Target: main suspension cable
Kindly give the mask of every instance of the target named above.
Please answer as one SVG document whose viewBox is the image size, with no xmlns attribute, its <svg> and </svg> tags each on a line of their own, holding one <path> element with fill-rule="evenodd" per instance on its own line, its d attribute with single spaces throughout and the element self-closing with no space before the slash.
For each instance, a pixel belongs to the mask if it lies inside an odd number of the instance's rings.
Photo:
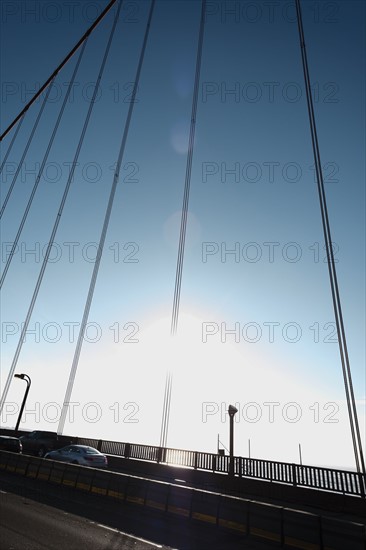
<svg viewBox="0 0 366 550">
<path fill-rule="evenodd" d="M 117 185 L 119 181 L 121 167 L 124 155 L 131 120 L 135 103 L 135 97 L 139 84 L 141 71 L 145 54 L 155 2 L 155 0 L 152 0 L 149 13 L 139 60 L 134 82 L 134 86 L 121 143 L 113 180 L 98 247 L 96 259 L 93 270 L 86 302 L 71 369 L 58 428 L 58 433 L 62 434 L 64 427 L 73 387 L 78 365 L 91 306 L 95 289 L 107 233 L 116 191 Z"/>
<path fill-rule="evenodd" d="M 51 75 L 41 87 L 38 91 L 17 116 L 0 137 L 0 143 L 4 138 L 10 131 L 17 122 L 25 113 L 41 94 L 53 80 L 75 53 L 96 27 L 102 20 L 113 6 L 117 0 L 111 0 L 107 6 L 99 16 L 93 23 L 78 42 L 67 55 Z"/>
<path fill-rule="evenodd" d="M 90 119 L 97 96 L 106 63 L 110 49 L 112 39 L 119 15 L 119 9 L 115 18 L 100 67 L 98 76 L 81 133 L 73 161 L 60 205 L 52 231 L 34 291 L 28 310 L 26 318 L 23 324 L 19 340 L 0 402 L 0 415 L 3 408 L 15 370 L 31 317 L 41 285 L 46 268 L 57 231 L 66 201 L 71 184 L 73 180 L 74 173 L 89 123 Z"/>
</svg>

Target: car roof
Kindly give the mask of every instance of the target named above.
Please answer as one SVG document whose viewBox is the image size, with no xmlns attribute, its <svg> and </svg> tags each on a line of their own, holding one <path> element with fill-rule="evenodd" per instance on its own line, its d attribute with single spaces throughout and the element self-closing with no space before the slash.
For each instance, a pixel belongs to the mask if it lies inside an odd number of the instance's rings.
<svg viewBox="0 0 366 550">
<path fill-rule="evenodd" d="M 0 439 L 11 440 L 18 440 L 18 438 L 17 437 L 2 435 L 0 435 Z"/>
<path fill-rule="evenodd" d="M 41 430 L 35 430 L 33 431 L 28 434 L 25 435 L 29 435 L 33 433 L 39 433 L 46 434 L 57 435 L 57 432 Z"/>
<path fill-rule="evenodd" d="M 75 447 L 83 449 L 89 449 L 98 450 L 95 448 L 87 445 L 71 444 L 66 447 Z"/>
</svg>

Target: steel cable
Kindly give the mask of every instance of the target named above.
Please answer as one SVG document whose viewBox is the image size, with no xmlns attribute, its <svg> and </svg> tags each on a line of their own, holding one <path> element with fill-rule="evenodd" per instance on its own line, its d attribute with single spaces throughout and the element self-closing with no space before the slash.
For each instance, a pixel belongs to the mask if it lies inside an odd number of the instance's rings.
<svg viewBox="0 0 366 550">
<path fill-rule="evenodd" d="M 110 219 L 116 191 L 117 185 L 119 181 L 120 171 L 124 155 L 131 120 L 135 103 L 135 97 L 139 84 L 141 71 L 145 54 L 155 2 L 155 0 L 152 0 L 146 27 L 138 65 L 134 82 L 134 87 L 123 134 L 113 180 L 98 246 L 98 251 L 92 274 L 78 338 L 72 364 L 62 410 L 58 429 L 58 433 L 62 434 L 64 427 L 69 404 L 72 392 L 84 338 L 87 323 L 93 298 L 98 275 Z"/>
<path fill-rule="evenodd" d="M 14 254 L 17 249 L 18 242 L 23 229 L 36 192 L 46 163 L 55 138 L 72 88 L 74 83 L 75 78 L 79 68 L 80 63 L 82 59 L 87 42 L 85 39 L 81 50 L 65 95 L 65 97 L 50 139 L 39 171 L 25 210 L 21 221 L 4 269 L 0 279 L 0 290 L 4 282 Z"/>
<path fill-rule="evenodd" d="M 29 148 L 31 144 L 41 118 L 48 100 L 49 95 L 52 88 L 53 80 L 52 80 L 48 88 L 40 109 L 27 142 L 21 158 L 11 184 L 6 195 L 5 199 L 0 211 L 0 219 L 1 219 L 5 210 L 16 182 L 24 161 L 28 152 Z"/>
<path fill-rule="evenodd" d="M 183 268 L 187 225 L 188 212 L 190 189 L 196 122 L 199 86 L 200 78 L 205 22 L 206 0 L 202 0 L 201 11 L 199 34 L 196 61 L 195 77 L 192 107 L 188 149 L 184 190 L 181 218 L 180 232 L 176 270 L 175 286 L 171 322 L 171 336 L 175 337 L 178 327 L 180 300 Z M 166 448 L 169 421 L 172 386 L 172 375 L 169 371 L 166 376 L 166 383 L 167 391 L 164 397 L 160 446 Z"/>
<path fill-rule="evenodd" d="M 358 472 L 366 473 L 356 405 L 354 394 L 351 371 L 348 352 L 343 317 L 333 251 L 331 233 L 323 177 L 317 131 L 312 97 L 310 76 L 305 43 L 305 37 L 304 33 L 300 0 L 295 0 L 300 41 L 303 71 L 304 75 L 307 102 L 312 144 L 317 181 L 319 200 L 325 244 L 327 252 L 327 259 L 333 306 L 335 316 L 342 369 L 351 433 L 356 465 Z"/>
<path fill-rule="evenodd" d="M 19 124 L 17 125 L 16 130 L 5 155 L 2 163 L 0 167 L 0 173 L 2 173 L 4 167 L 8 157 L 12 149 L 13 145 L 15 141 L 19 131 L 22 125 L 24 119 L 24 115 L 23 115 L 20 120 Z"/>
<path fill-rule="evenodd" d="M 121 5 L 124 0 L 121 0 L 118 11 L 115 16 L 111 31 L 100 67 L 98 76 L 86 116 L 66 185 L 48 244 L 37 281 L 24 323 L 23 324 L 19 340 L 8 375 L 2 396 L 0 402 L 0 415 L 3 408 L 15 370 L 25 337 L 37 297 L 39 292 L 50 254 L 70 188 L 79 156 L 84 140 L 99 88 L 101 79 L 103 75 L 111 44 L 113 35 L 115 30 Z"/>
</svg>

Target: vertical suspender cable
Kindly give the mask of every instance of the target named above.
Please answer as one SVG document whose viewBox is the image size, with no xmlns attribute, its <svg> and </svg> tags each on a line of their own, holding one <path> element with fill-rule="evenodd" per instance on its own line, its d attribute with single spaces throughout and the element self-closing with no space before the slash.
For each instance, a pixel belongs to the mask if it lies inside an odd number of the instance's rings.
<svg viewBox="0 0 366 550">
<path fill-rule="evenodd" d="M 6 153 L 4 157 L 4 159 L 0 167 L 0 174 L 2 173 L 4 166 L 11 151 L 14 143 L 16 139 L 18 133 L 22 125 L 24 119 L 24 115 L 23 115 L 20 120 L 19 124 L 17 126 L 16 130 L 12 139 L 10 143 Z"/>
<path fill-rule="evenodd" d="M 97 80 L 87 113 L 75 154 L 68 178 L 54 225 L 51 235 L 44 257 L 36 285 L 27 314 L 26 318 L 23 324 L 19 340 L 0 402 L 0 415 L 3 408 L 20 354 L 29 323 L 39 291 L 49 258 L 53 244 L 61 218 L 68 194 L 73 179 L 74 173 L 90 119 L 95 102 L 106 63 L 110 49 L 112 39 L 116 26 L 119 15 L 121 5 L 123 1 L 122 0 L 117 11 L 99 71 Z"/>
<path fill-rule="evenodd" d="M 306 92 L 309 119 L 314 159 L 316 171 L 318 191 L 321 213 L 324 237 L 327 253 L 327 259 L 333 305 L 336 322 L 341 361 L 350 425 L 356 465 L 358 472 L 366 473 L 356 405 L 354 394 L 350 364 L 348 354 L 346 338 L 341 305 L 332 245 L 330 226 L 320 157 L 320 153 L 315 118 L 313 103 L 311 92 L 311 86 L 303 26 L 300 0 L 296 0 L 297 19 L 300 41 L 302 61 Z"/>
<path fill-rule="evenodd" d="M 40 180 L 57 132 L 74 83 L 75 78 L 79 68 L 80 63 L 82 59 L 87 42 L 87 40 L 85 40 L 82 47 L 70 81 L 55 125 L 50 139 L 35 182 L 19 227 L 5 266 L 0 279 L 0 290 L 4 282 L 14 254 L 17 249 L 18 242 L 28 215 L 30 209 Z"/>
<path fill-rule="evenodd" d="M 160 439 L 160 447 L 165 447 L 166 445 L 166 441 L 164 441 L 164 436 L 166 429 L 166 424 L 167 408 L 168 398 L 171 380 L 171 374 L 169 370 L 166 375 L 164 394 L 163 403 L 162 422 L 161 426 Z"/>
<path fill-rule="evenodd" d="M 184 257 L 186 233 L 189 200 L 191 176 L 195 134 L 198 97 L 201 68 L 202 52 L 204 35 L 206 0 L 202 0 L 199 34 L 196 62 L 195 79 L 192 107 L 188 150 L 186 168 L 185 183 L 182 210 L 179 242 L 175 284 L 171 323 L 171 336 L 175 336 L 177 332 L 181 289 L 182 276 Z M 170 411 L 170 407 L 172 387 L 172 375 L 168 372 L 166 378 L 166 386 L 167 390 L 165 394 L 163 408 L 161 434 L 160 447 L 166 447 Z"/>
<path fill-rule="evenodd" d="M 114 200 L 117 186 L 119 179 L 121 166 L 123 159 L 131 120 L 135 103 L 135 97 L 139 84 L 141 71 L 145 54 L 155 2 L 155 0 L 152 0 L 139 59 L 138 65 L 135 77 L 132 99 L 130 103 L 123 134 L 113 180 L 98 247 L 97 255 L 93 270 L 86 302 L 73 360 L 58 428 L 58 433 L 62 434 L 64 427 L 80 356 L 85 333 L 95 288 L 109 224 Z"/>
<path fill-rule="evenodd" d="M 169 422 L 170 414 L 170 408 L 172 389 L 172 374 L 169 370 L 166 375 L 165 390 L 164 395 L 163 408 L 161 429 L 160 438 L 160 447 L 167 447 L 167 439 Z"/>
<path fill-rule="evenodd" d="M 43 101 L 39 112 L 34 124 L 22 156 L 16 171 L 13 178 L 12 182 L 6 196 L 3 204 L 0 211 L 0 219 L 1 219 L 6 207 L 14 187 L 20 171 L 23 165 L 24 160 L 26 156 L 33 139 L 35 133 L 47 102 L 52 86 L 54 80 L 52 80 L 47 90 L 45 97 Z"/>
</svg>

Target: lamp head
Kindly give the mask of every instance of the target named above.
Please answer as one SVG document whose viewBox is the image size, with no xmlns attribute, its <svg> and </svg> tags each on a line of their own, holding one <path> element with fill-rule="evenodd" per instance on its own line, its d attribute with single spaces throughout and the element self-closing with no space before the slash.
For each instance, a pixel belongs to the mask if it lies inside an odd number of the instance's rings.
<svg viewBox="0 0 366 550">
<path fill-rule="evenodd" d="M 231 405 L 229 405 L 228 412 L 229 416 L 232 417 L 238 412 L 238 409 L 235 407 Z"/>
</svg>

